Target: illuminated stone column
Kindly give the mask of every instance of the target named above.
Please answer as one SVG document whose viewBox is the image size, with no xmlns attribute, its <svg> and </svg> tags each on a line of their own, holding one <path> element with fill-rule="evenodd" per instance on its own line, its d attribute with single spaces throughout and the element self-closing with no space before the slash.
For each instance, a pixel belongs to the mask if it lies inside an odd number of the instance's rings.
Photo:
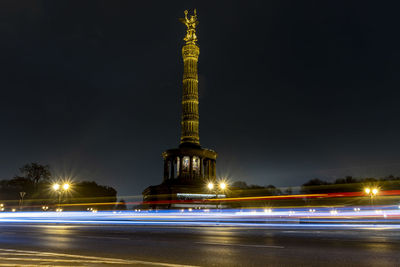
<svg viewBox="0 0 400 267">
<path fill-rule="evenodd" d="M 212 169 L 212 174 L 214 180 L 216 177 L 216 161 L 215 160 L 211 161 L 213 162 Z"/>
<path fill-rule="evenodd" d="M 171 167 L 170 172 L 170 179 L 174 179 L 175 178 L 174 171 L 175 166 L 174 165 L 174 161 L 175 160 L 171 159 L 170 160 L 171 164 L 170 162 Z"/>
<path fill-rule="evenodd" d="M 211 160 L 209 160 L 211 159 L 207 160 L 207 178 L 211 179 L 209 178 L 211 178 L 210 172 L 211 168 Z"/>
<path fill-rule="evenodd" d="M 200 177 L 203 178 L 204 178 L 204 168 L 203 163 L 204 165 L 204 160 L 202 157 L 200 160 Z"/>
<path fill-rule="evenodd" d="M 198 24 L 196 10 L 194 10 L 194 14 L 188 19 L 188 11 L 185 11 L 185 18 L 180 19 L 187 27 L 187 32 L 184 39 L 186 43 L 182 48 L 182 55 L 184 64 L 183 81 L 182 109 L 181 128 L 181 144 L 189 143 L 193 145 L 200 146 L 199 137 L 199 116 L 198 103 L 199 105 L 198 96 L 198 74 L 197 65 L 199 54 L 199 48 L 196 44 L 197 40 L 196 31 L 196 27 Z"/>
<path fill-rule="evenodd" d="M 190 156 L 189 171 L 189 178 L 192 178 L 193 176 L 193 158 L 194 157 Z"/>
<path fill-rule="evenodd" d="M 181 133 L 181 143 L 190 143 L 200 145 L 199 138 L 199 116 L 198 103 L 199 105 L 198 96 L 198 83 L 197 62 L 199 54 L 199 48 L 195 45 L 191 44 L 187 44 L 182 48 L 182 52 L 184 64 L 183 83 L 182 108 Z"/>
<path fill-rule="evenodd" d="M 179 174 L 178 178 L 182 178 L 183 176 L 183 156 L 179 156 L 180 165 Z"/>
</svg>

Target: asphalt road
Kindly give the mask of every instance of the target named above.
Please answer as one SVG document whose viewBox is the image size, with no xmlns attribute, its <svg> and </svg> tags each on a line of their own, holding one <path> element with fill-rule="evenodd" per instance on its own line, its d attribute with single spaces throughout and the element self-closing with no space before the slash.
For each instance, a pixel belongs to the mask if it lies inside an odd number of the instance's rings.
<svg viewBox="0 0 400 267">
<path fill-rule="evenodd" d="M 354 229 L 298 229 L 291 227 L 258 228 L 244 227 L 220 227 L 144 226 L 76 225 L 58 224 L 20 224 L 0 223 L 0 266 L 34 266 L 38 265 L 61 266 L 176 266 L 184 265 L 207 266 L 400 266 L 400 231 L 393 229 L 362 228 Z"/>
</svg>

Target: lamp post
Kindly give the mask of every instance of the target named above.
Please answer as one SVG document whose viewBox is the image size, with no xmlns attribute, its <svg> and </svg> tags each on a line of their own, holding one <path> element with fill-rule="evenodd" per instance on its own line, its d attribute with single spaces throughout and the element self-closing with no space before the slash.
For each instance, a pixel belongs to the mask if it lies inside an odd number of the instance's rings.
<svg viewBox="0 0 400 267">
<path fill-rule="evenodd" d="M 60 185 L 57 183 L 56 183 L 52 185 L 53 190 L 58 194 L 58 206 L 60 206 L 61 200 L 61 191 L 58 189 L 60 189 Z"/>
<path fill-rule="evenodd" d="M 374 197 L 376 197 L 379 191 L 379 189 L 377 188 L 370 188 L 368 187 L 364 189 L 364 191 L 368 196 L 369 194 L 370 200 L 370 205 L 373 206 L 373 201 Z"/>
<path fill-rule="evenodd" d="M 222 193 L 226 190 L 227 186 L 227 184 L 225 182 L 221 181 L 217 187 L 211 182 L 210 181 L 207 185 L 208 190 L 215 193 L 216 199 L 218 199 L 218 193 Z M 220 202 L 217 202 L 217 210 L 219 207 Z"/>
<path fill-rule="evenodd" d="M 61 204 L 62 193 L 68 191 L 70 189 L 70 185 L 69 183 L 65 183 L 61 186 L 60 184 L 56 183 L 52 185 L 53 190 L 57 193 L 58 193 L 58 205 L 60 208 Z"/>
</svg>

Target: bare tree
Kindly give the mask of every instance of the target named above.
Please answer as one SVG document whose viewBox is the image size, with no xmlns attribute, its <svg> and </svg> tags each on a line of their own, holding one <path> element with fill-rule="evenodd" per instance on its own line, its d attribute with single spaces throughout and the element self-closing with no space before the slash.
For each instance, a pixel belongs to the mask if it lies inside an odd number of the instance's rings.
<svg viewBox="0 0 400 267">
<path fill-rule="evenodd" d="M 27 164 L 20 168 L 20 172 L 22 173 L 22 176 L 17 176 L 14 178 L 20 178 L 20 177 L 31 180 L 34 184 L 36 184 L 40 181 L 46 181 L 50 179 L 51 175 L 50 169 L 49 165 L 42 165 L 38 163 L 29 163 L 31 164 Z"/>
</svg>

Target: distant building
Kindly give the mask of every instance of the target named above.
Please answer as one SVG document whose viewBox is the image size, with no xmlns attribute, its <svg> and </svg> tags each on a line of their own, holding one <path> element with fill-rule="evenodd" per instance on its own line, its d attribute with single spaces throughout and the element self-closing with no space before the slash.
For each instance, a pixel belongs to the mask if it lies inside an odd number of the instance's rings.
<svg viewBox="0 0 400 267">
<path fill-rule="evenodd" d="M 162 153 L 164 161 L 164 170 L 163 181 L 160 185 L 150 186 L 143 191 L 143 196 L 144 204 L 151 208 L 179 208 L 200 206 L 204 207 L 208 205 L 200 205 L 192 203 L 182 203 L 182 200 L 198 200 L 215 197 L 215 195 L 207 191 L 207 183 L 216 181 L 216 162 L 217 154 L 215 151 L 201 147 L 199 139 L 199 113 L 198 106 L 199 102 L 198 93 L 198 75 L 197 66 L 199 54 L 199 48 L 197 45 L 196 27 L 198 24 L 196 9 L 193 14 L 189 19 L 185 10 L 185 18 L 180 19 L 187 27 L 187 32 L 184 39 L 186 43 L 182 48 L 182 55 L 184 64 L 183 79 L 182 109 L 181 124 L 181 133 L 180 144 L 178 148 L 168 150 Z"/>
</svg>

